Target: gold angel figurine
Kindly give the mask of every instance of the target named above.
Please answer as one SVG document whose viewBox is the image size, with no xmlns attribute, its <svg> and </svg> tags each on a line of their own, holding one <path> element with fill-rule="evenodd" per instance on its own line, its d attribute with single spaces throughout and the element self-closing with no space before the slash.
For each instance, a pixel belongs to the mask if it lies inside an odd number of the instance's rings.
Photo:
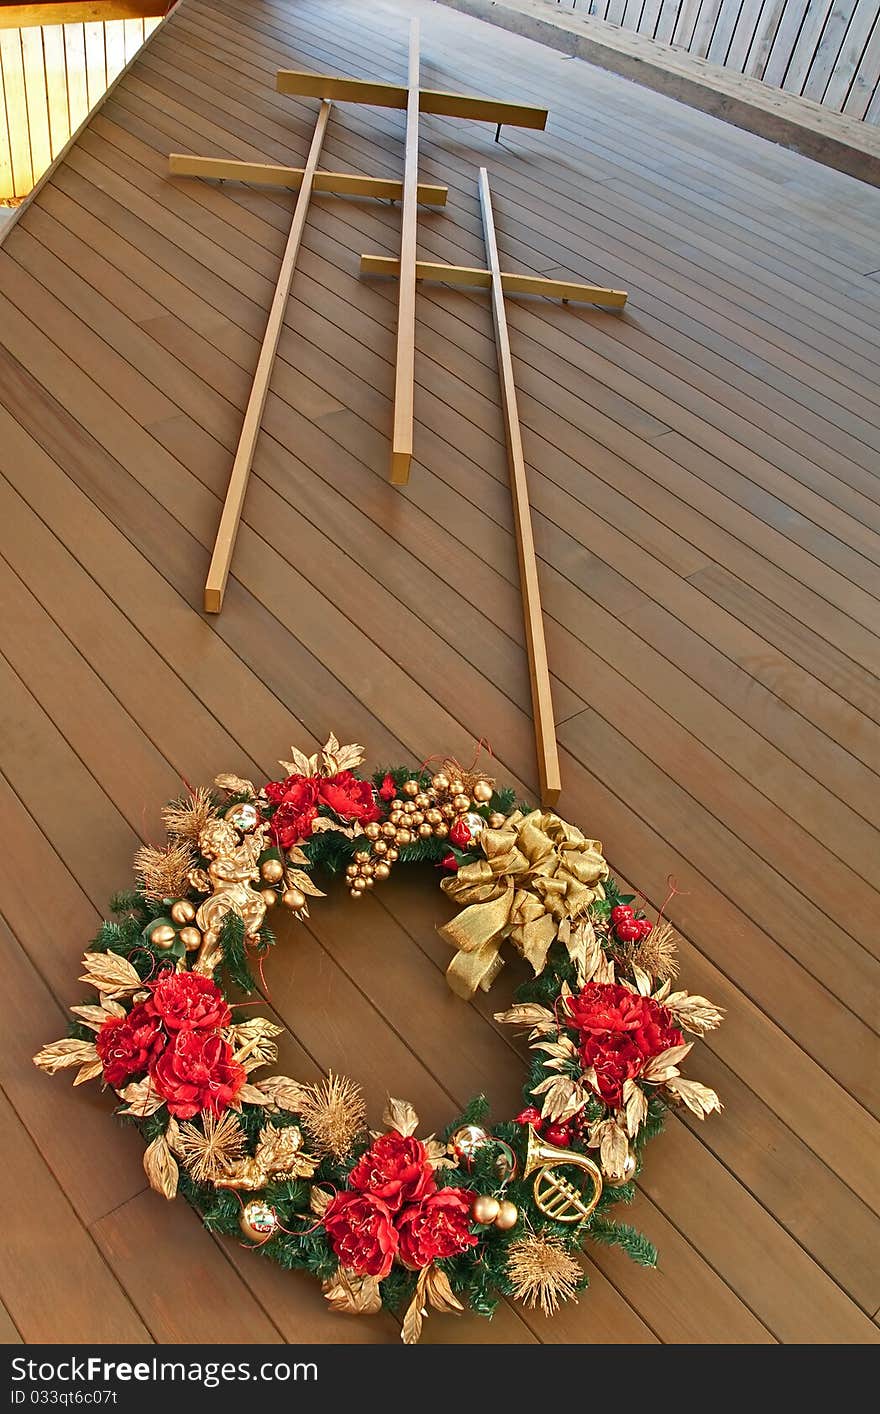
<svg viewBox="0 0 880 1414">
<path fill-rule="evenodd" d="M 255 1154 L 238 1160 L 228 1172 L 215 1180 L 215 1187 L 255 1191 L 264 1188 L 270 1180 L 278 1181 L 295 1178 L 311 1178 L 318 1165 L 318 1159 L 302 1151 L 303 1136 L 299 1127 L 294 1125 L 279 1129 L 267 1124 L 261 1131 Z"/>
<path fill-rule="evenodd" d="M 196 912 L 196 922 L 203 934 L 208 931 L 219 932 L 226 914 L 231 911 L 242 918 L 246 934 L 253 937 L 258 934 L 266 911 L 266 905 L 258 888 L 252 886 L 260 882 L 259 855 L 265 847 L 264 830 L 262 826 L 241 838 L 235 825 L 227 819 L 211 819 L 199 834 L 200 853 L 209 860 L 207 871 L 194 871 L 191 880 L 193 886 L 203 891 L 206 887 L 212 891 Z"/>
</svg>

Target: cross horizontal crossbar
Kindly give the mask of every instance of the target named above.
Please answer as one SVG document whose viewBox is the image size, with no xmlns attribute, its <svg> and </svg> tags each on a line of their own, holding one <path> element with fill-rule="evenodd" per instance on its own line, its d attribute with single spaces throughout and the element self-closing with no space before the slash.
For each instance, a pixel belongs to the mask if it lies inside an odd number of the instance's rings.
<svg viewBox="0 0 880 1414">
<path fill-rule="evenodd" d="M 276 76 L 276 90 L 284 94 L 366 104 L 406 110 L 410 91 L 408 86 L 361 80 L 297 70 L 278 70 Z M 543 130 L 549 117 L 547 109 L 437 90 L 419 89 L 419 113 L 439 116 L 454 117 Z"/>
<path fill-rule="evenodd" d="M 171 153 L 169 157 L 169 173 L 173 175 L 235 181 L 296 189 L 301 186 L 306 169 L 272 164 Z M 319 171 L 314 174 L 313 191 L 399 200 L 403 193 L 403 183 L 392 179 L 376 178 L 332 171 Z M 423 183 L 418 185 L 418 200 L 426 205 L 445 206 L 448 194 L 448 187 Z"/>
<path fill-rule="evenodd" d="M 501 272 L 500 277 L 504 294 L 533 294 L 546 297 L 593 304 L 611 308 L 624 308 L 628 292 L 587 285 L 582 283 L 553 280 L 541 277 Z M 432 262 L 416 261 L 416 279 L 455 285 L 490 289 L 492 285 L 492 271 L 486 268 L 459 266 Z M 366 254 L 361 257 L 361 274 L 398 276 L 401 262 L 395 258 Z"/>
</svg>

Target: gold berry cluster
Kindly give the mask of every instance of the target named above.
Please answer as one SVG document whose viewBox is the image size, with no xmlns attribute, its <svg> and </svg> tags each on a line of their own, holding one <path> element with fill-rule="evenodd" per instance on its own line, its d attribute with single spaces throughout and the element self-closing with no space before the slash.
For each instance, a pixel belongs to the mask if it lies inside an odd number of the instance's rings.
<svg viewBox="0 0 880 1414">
<path fill-rule="evenodd" d="M 488 779 L 468 773 L 467 778 L 442 771 L 432 776 L 428 784 L 416 777 L 406 780 L 388 806 L 388 817 L 383 823 L 372 822 L 362 829 L 370 847 L 358 850 L 346 872 L 350 895 L 356 899 L 379 881 L 386 880 L 401 850 L 421 839 L 446 839 L 458 820 L 464 820 L 469 826 L 471 836 L 488 823 L 497 827 L 505 817 L 492 815 L 488 819 L 475 813 L 492 799 L 493 785 Z"/>
</svg>

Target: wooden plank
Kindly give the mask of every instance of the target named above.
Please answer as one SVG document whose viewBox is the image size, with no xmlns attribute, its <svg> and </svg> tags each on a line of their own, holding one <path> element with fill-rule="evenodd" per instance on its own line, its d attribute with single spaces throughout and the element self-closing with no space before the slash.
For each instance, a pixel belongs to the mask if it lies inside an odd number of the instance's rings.
<svg viewBox="0 0 880 1414">
<path fill-rule="evenodd" d="M 218 613 L 222 606 L 256 445 L 299 249 L 307 217 L 313 182 L 331 110 L 331 104 L 324 99 L 319 113 L 294 211 L 245 415 L 240 438 L 234 461 L 205 587 L 204 606 L 207 612 Z"/>
<path fill-rule="evenodd" d="M 0 70 L 2 74 L 6 112 L 8 117 L 7 128 L 13 178 L 13 196 L 25 196 L 35 181 L 32 165 L 29 136 L 27 96 L 21 39 L 19 32 L 0 30 Z"/>
<path fill-rule="evenodd" d="M 169 153 L 169 175 L 193 176 L 222 181 L 227 180 L 298 189 L 302 183 L 305 169 L 265 163 L 247 162 L 232 159 L 204 157 L 181 153 Z M 403 193 L 403 183 L 392 179 L 367 177 L 358 174 L 319 170 L 314 173 L 313 191 L 399 200 Z M 418 187 L 418 201 L 427 204 L 444 206 L 449 189 L 441 185 L 420 183 Z"/>
<path fill-rule="evenodd" d="M 401 212 L 400 263 L 393 410 L 391 469 L 390 480 L 395 486 L 408 483 L 413 445 L 417 231 L 417 203 L 419 126 L 419 22 L 413 19 L 410 25 L 402 208 Z"/>
<path fill-rule="evenodd" d="M 501 272 L 502 288 L 506 294 L 530 294 L 567 301 L 575 301 L 622 309 L 628 296 L 625 292 L 575 282 L 559 281 L 540 277 Z M 485 268 L 448 265 L 437 262 L 416 261 L 416 279 L 467 287 L 492 288 L 492 272 Z M 361 255 L 361 272 L 367 274 L 400 276 L 400 261 L 389 257 Z"/>
<path fill-rule="evenodd" d="M 47 0 L 43 3 L 8 3 L 4 0 L 0 7 L 0 27 L 51 26 L 86 22 L 101 23 L 117 19 L 130 20 L 145 16 L 162 17 L 169 7 L 168 0 Z"/>
<path fill-rule="evenodd" d="M 479 168 L 479 195 L 486 253 L 492 277 L 492 308 L 505 427 L 530 677 L 533 714 L 541 800 L 548 807 L 555 805 L 562 788 L 551 687 L 525 462 L 522 445 L 513 364 L 508 332 L 500 265 L 487 169 Z"/>
<path fill-rule="evenodd" d="M 409 87 L 293 70 L 279 70 L 276 77 L 276 88 L 279 93 L 379 106 L 403 110 L 409 106 Z M 549 112 L 542 108 L 438 90 L 422 89 L 419 96 L 419 111 L 430 115 L 453 117 L 544 130 Z"/>
</svg>

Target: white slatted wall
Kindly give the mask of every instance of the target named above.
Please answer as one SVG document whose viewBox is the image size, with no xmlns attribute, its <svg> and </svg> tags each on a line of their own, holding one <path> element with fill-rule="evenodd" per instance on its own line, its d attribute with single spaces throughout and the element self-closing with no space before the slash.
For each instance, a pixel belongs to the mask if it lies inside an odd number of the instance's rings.
<svg viewBox="0 0 880 1414">
<path fill-rule="evenodd" d="M 24 198 L 128 61 L 133 58 L 160 20 L 156 19 L 121 19 L 102 22 L 0 29 L 0 203 L 10 203 Z"/>
<path fill-rule="evenodd" d="M 564 8 L 572 8 L 679 48 L 710 61 L 869 123 L 880 124 L 880 0 L 555 0 Z"/>
</svg>

